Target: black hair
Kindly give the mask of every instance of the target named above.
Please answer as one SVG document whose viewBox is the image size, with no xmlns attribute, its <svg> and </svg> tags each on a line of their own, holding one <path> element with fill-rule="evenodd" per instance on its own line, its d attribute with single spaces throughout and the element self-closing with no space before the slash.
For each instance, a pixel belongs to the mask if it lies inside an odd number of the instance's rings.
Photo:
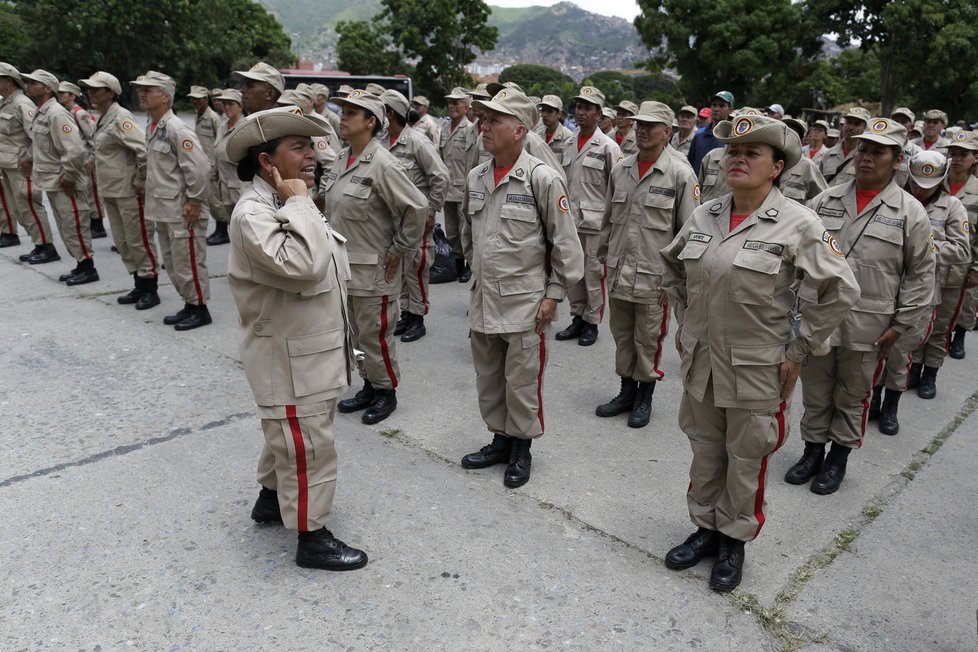
<svg viewBox="0 0 978 652">
<path fill-rule="evenodd" d="M 409 111 L 407 115 L 407 123 L 412 125 L 418 122 L 421 118 L 420 114 L 412 108 Z"/>
<path fill-rule="evenodd" d="M 780 189 L 780 184 L 782 176 L 788 171 L 786 154 L 778 148 L 773 148 L 774 152 L 773 157 L 775 164 L 779 161 L 783 162 L 784 164 L 780 173 L 774 178 L 773 183 L 774 187 Z"/>
<path fill-rule="evenodd" d="M 403 128 L 407 124 L 407 120 L 402 116 L 391 108 L 391 112 L 393 116 L 393 121 L 398 125 Z"/>
<path fill-rule="evenodd" d="M 259 157 L 262 153 L 272 154 L 283 139 L 277 138 L 272 140 L 249 147 L 245 156 L 237 163 L 237 175 L 240 180 L 247 182 L 252 181 L 261 169 Z"/>
</svg>

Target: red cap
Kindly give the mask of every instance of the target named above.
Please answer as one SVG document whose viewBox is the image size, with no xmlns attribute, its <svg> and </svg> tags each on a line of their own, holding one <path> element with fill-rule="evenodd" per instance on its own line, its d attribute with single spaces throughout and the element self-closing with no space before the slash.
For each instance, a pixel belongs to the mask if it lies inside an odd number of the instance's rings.
<svg viewBox="0 0 978 652">
<path fill-rule="evenodd" d="M 699 117 L 704 118 L 710 118 L 712 115 L 712 109 L 709 107 L 704 107 L 706 108 L 702 108 L 699 112 Z"/>
</svg>

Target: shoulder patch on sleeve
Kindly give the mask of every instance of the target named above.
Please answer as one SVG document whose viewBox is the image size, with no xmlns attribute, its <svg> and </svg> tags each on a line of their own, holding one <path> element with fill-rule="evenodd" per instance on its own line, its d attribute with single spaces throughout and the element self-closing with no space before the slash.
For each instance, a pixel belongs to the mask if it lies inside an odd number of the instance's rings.
<svg viewBox="0 0 978 652">
<path fill-rule="evenodd" d="M 696 201 L 700 201 L 701 197 L 701 189 L 700 184 L 696 183 L 693 188 L 693 196 Z"/>
<path fill-rule="evenodd" d="M 967 219 L 963 219 L 965 220 L 962 220 L 962 226 L 965 233 L 970 233 L 971 229 L 970 223 Z"/>
<path fill-rule="evenodd" d="M 183 139 L 181 143 L 181 148 L 185 151 L 192 151 L 194 148 L 194 144 L 192 140 L 188 138 L 189 139 Z"/>
<path fill-rule="evenodd" d="M 823 231 L 822 240 L 828 245 L 833 254 L 842 257 L 846 256 L 845 255 L 838 242 L 828 231 Z"/>
<path fill-rule="evenodd" d="M 566 194 L 561 194 L 557 200 L 557 207 L 560 212 L 566 213 L 570 213 L 570 207 L 568 198 Z"/>
<path fill-rule="evenodd" d="M 124 120 L 120 125 L 122 130 L 127 132 L 134 130 L 134 125 L 132 121 L 128 120 Z"/>
<path fill-rule="evenodd" d="M 28 115 L 30 118 L 34 118 L 36 114 L 36 110 L 34 109 L 29 109 L 28 111 Z"/>
<path fill-rule="evenodd" d="M 72 127 L 68 124 L 64 124 L 61 129 L 66 134 L 71 133 L 72 131 Z"/>
</svg>

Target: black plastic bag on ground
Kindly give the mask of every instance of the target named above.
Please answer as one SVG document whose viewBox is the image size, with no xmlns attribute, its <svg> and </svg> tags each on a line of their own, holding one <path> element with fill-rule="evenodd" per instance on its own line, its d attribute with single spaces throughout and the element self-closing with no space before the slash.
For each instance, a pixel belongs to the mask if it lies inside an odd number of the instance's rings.
<svg viewBox="0 0 978 652">
<path fill-rule="evenodd" d="M 457 273 L 453 248 L 446 236 L 440 224 L 436 224 L 432 235 L 434 243 L 435 255 L 434 261 L 430 271 L 429 283 L 433 284 L 457 281 Z"/>
</svg>

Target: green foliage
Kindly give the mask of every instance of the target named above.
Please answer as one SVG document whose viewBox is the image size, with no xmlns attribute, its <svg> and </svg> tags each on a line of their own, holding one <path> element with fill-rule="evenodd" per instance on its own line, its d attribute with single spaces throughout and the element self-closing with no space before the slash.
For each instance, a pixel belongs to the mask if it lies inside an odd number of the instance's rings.
<svg viewBox="0 0 978 652">
<path fill-rule="evenodd" d="M 517 64 L 504 69 L 500 74 L 498 79 L 500 83 L 515 82 L 526 90 L 528 85 L 537 84 L 550 84 L 573 83 L 573 79 L 558 70 L 547 66 L 534 64 Z"/>
<path fill-rule="evenodd" d="M 30 42 L 30 37 L 26 29 L 24 22 L 13 5 L 5 1 L 0 1 L 0 52 L 0 60 L 11 64 L 21 70 L 28 64 L 24 54 Z"/>
<path fill-rule="evenodd" d="M 341 70 L 357 75 L 391 75 L 404 73 L 406 67 L 398 52 L 394 51 L 389 38 L 383 29 L 366 21 L 341 21 L 336 24 L 336 30 L 339 35 L 337 46 L 338 65 Z"/>
</svg>

